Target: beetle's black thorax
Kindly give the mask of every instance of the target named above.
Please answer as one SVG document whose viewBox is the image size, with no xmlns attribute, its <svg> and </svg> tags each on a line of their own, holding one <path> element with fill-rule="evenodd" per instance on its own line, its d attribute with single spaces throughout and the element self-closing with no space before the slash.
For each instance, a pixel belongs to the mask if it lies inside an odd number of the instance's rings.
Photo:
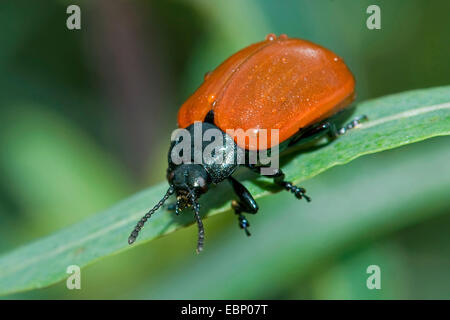
<svg viewBox="0 0 450 320">
<path fill-rule="evenodd" d="M 213 124 L 204 122 L 198 122 L 191 125 L 182 131 L 172 136 L 173 140 L 168 155 L 168 164 L 169 162 L 168 172 L 172 171 L 177 167 L 184 164 L 193 163 L 202 165 L 208 174 L 212 183 L 219 183 L 231 175 L 239 165 L 243 156 L 245 157 L 245 151 L 238 147 L 232 138 Z"/>
</svg>

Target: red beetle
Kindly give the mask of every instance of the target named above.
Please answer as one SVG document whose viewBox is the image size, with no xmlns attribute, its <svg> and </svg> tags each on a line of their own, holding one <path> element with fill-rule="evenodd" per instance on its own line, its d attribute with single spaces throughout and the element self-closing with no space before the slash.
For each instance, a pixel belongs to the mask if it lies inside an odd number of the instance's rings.
<svg viewBox="0 0 450 320">
<path fill-rule="evenodd" d="M 250 164 L 248 160 L 250 152 L 282 150 L 290 146 L 327 136 L 334 139 L 359 123 L 365 116 L 354 119 L 342 128 L 338 129 L 332 117 L 345 108 L 354 100 L 355 79 L 342 59 L 329 50 L 305 40 L 269 34 L 264 41 L 249 46 L 231 56 L 213 71 L 206 74 L 203 83 L 181 107 L 178 116 L 178 128 L 185 128 L 190 137 L 201 140 L 199 151 L 205 152 L 207 145 L 204 140 L 204 134 L 209 130 L 216 130 L 222 143 L 212 154 L 213 161 L 205 161 L 204 155 L 199 161 L 195 161 L 195 145 L 190 141 L 179 137 L 172 142 L 169 152 L 169 166 L 167 172 L 169 189 L 159 203 L 140 220 L 131 234 L 128 241 L 132 244 L 146 221 L 172 194 L 176 193 L 177 201 L 172 207 L 178 214 L 185 206 L 193 208 L 199 231 L 197 252 L 202 251 L 204 239 L 204 229 L 199 213 L 198 197 L 207 191 L 209 186 L 226 180 L 230 182 L 239 200 L 232 202 L 232 206 L 238 217 L 240 227 L 249 235 L 249 223 L 242 213 L 256 214 L 258 206 L 249 191 L 231 175 L 238 166 L 244 166 L 260 174 L 272 176 L 276 184 L 291 192 L 299 199 L 310 201 L 303 188 L 294 185 L 284 179 L 285 175 L 281 169 L 275 168 L 269 175 L 259 169 L 266 167 L 259 162 Z M 261 140 L 261 130 L 276 130 L 278 139 L 264 135 L 265 141 Z M 174 155 L 179 155 L 182 143 L 189 148 L 184 150 L 183 161 L 174 161 Z M 228 134 L 231 128 L 233 135 Z M 215 161 L 219 159 L 228 161 Z"/>
</svg>

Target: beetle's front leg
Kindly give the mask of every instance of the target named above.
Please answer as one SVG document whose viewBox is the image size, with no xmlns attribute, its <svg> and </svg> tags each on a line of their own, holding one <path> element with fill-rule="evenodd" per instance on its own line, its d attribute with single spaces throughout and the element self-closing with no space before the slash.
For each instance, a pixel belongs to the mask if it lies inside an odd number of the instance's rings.
<svg viewBox="0 0 450 320">
<path fill-rule="evenodd" d="M 258 211 L 259 208 L 256 202 L 248 190 L 238 181 L 232 177 L 229 177 L 228 180 L 231 184 L 235 193 L 238 196 L 239 200 L 237 201 L 234 200 L 232 203 L 232 207 L 236 215 L 238 215 L 239 224 L 240 228 L 244 230 L 247 236 L 251 235 L 248 229 L 250 225 L 248 221 L 242 213 L 244 212 L 254 214 Z"/>
</svg>

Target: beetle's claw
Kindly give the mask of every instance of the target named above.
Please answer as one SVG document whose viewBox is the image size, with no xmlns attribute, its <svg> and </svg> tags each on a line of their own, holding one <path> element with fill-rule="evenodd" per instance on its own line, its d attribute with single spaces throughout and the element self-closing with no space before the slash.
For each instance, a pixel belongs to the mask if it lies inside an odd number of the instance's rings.
<svg viewBox="0 0 450 320">
<path fill-rule="evenodd" d="M 249 226 L 250 228 L 250 224 L 249 222 L 243 214 L 239 212 L 239 213 L 236 212 L 237 215 L 238 213 L 239 226 L 242 230 L 243 228 L 247 236 L 251 236 L 251 234 L 248 229 Z"/>
<path fill-rule="evenodd" d="M 368 117 L 366 115 L 362 115 L 355 118 L 348 123 L 338 131 L 338 134 L 341 135 L 345 134 L 347 131 L 352 129 L 356 127 L 362 123 L 368 121 Z"/>
<path fill-rule="evenodd" d="M 306 198 L 304 199 L 308 202 L 311 202 L 311 198 L 310 197 L 306 195 L 306 191 L 304 188 L 295 186 L 290 182 L 283 182 L 282 184 L 284 188 L 294 194 L 297 199 L 299 199 Z"/>
</svg>

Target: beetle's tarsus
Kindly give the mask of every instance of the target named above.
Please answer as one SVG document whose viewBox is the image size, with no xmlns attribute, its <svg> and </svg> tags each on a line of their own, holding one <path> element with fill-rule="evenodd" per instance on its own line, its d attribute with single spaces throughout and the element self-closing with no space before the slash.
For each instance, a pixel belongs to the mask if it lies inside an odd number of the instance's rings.
<svg viewBox="0 0 450 320">
<path fill-rule="evenodd" d="M 233 201 L 232 203 L 232 207 L 235 213 L 238 217 L 239 227 L 244 230 L 247 236 L 251 236 L 251 234 L 248 229 L 250 226 L 250 224 L 246 217 L 242 214 L 243 210 L 242 209 L 242 205 L 237 201 Z"/>
<path fill-rule="evenodd" d="M 362 115 L 355 118 L 338 130 L 338 135 L 342 135 L 346 133 L 347 131 L 352 129 L 356 127 L 362 123 L 368 121 L 368 117 L 366 115 Z"/>
<path fill-rule="evenodd" d="M 252 236 L 248 229 L 250 225 L 249 221 L 246 218 L 243 214 L 243 212 L 252 214 L 256 214 L 259 208 L 256 202 L 249 191 L 238 181 L 232 177 L 229 177 L 228 179 L 232 186 L 234 191 L 238 197 L 240 201 L 232 200 L 232 207 L 234 212 L 238 217 L 239 227 L 244 230 L 247 236 Z"/>
<path fill-rule="evenodd" d="M 280 184 L 288 191 L 289 191 L 294 194 L 297 199 L 299 199 L 306 198 L 304 199 L 308 202 L 311 202 L 311 198 L 310 197 L 306 195 L 306 191 L 304 188 L 295 186 L 290 182 L 282 181 Z"/>
<path fill-rule="evenodd" d="M 249 222 L 242 213 L 239 213 L 238 215 L 239 225 L 242 230 L 243 228 L 247 236 L 251 236 L 251 234 L 248 229 L 249 226 L 250 228 L 250 224 Z"/>
<path fill-rule="evenodd" d="M 276 184 L 282 187 L 286 190 L 289 191 L 294 194 L 297 199 L 300 199 L 304 198 L 307 202 L 311 202 L 311 198 L 307 195 L 306 196 L 306 191 L 304 188 L 296 186 L 291 182 L 287 181 L 284 180 L 285 176 L 284 172 L 280 169 L 278 169 L 278 170 L 273 177 L 274 179 L 275 184 Z"/>
</svg>

